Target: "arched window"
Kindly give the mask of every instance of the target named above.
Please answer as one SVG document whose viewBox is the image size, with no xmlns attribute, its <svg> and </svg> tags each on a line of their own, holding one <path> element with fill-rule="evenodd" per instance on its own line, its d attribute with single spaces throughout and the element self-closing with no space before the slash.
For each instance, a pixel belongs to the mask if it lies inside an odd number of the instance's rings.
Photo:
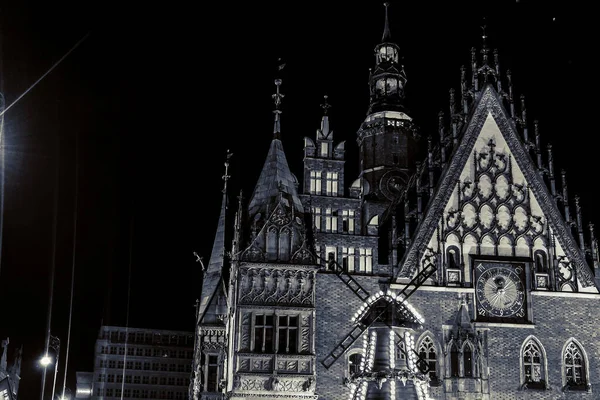
<svg viewBox="0 0 600 400">
<path fill-rule="evenodd" d="M 456 269 L 459 268 L 458 255 L 459 257 L 458 249 L 454 246 L 452 246 L 448 248 L 447 253 L 447 267 L 452 269 Z"/>
<path fill-rule="evenodd" d="M 543 251 L 539 250 L 538 249 L 535 253 L 534 257 L 535 261 L 535 271 L 539 273 L 544 273 L 548 272 L 547 262 L 546 255 Z"/>
<path fill-rule="evenodd" d="M 452 377 L 456 377 L 460 376 L 460 371 L 459 352 L 458 345 L 457 347 L 456 343 L 452 343 L 450 350 L 450 376 Z"/>
<path fill-rule="evenodd" d="M 271 227 L 267 233 L 267 244 L 266 242 L 267 260 L 272 261 L 277 260 L 278 252 L 278 233 L 277 228 Z"/>
<path fill-rule="evenodd" d="M 533 389 L 546 389 L 546 363 L 543 348 L 539 342 L 532 338 L 527 338 L 524 343 L 521 351 L 522 375 L 524 388 Z"/>
<path fill-rule="evenodd" d="M 473 351 L 471 346 L 468 342 L 463 345 L 463 372 L 464 372 L 463 376 L 466 377 L 473 377 Z"/>
<path fill-rule="evenodd" d="M 588 381 L 587 372 L 587 366 L 585 354 L 581 346 L 576 343 L 572 338 L 565 347 L 563 354 L 563 371 L 565 383 L 568 388 L 572 390 L 586 390 Z"/>
<path fill-rule="evenodd" d="M 419 357 L 427 363 L 429 369 L 428 373 L 431 381 L 438 381 L 437 368 L 437 357 L 435 345 L 432 339 L 427 335 L 421 342 L 418 349 Z"/>
<path fill-rule="evenodd" d="M 289 261 L 290 259 L 291 238 L 290 231 L 287 227 L 280 233 L 279 242 L 279 259 L 282 261 Z"/>
<path fill-rule="evenodd" d="M 351 377 L 361 372 L 361 365 L 363 360 L 363 356 L 361 352 L 357 352 L 350 354 L 348 357 L 348 376 Z"/>
</svg>

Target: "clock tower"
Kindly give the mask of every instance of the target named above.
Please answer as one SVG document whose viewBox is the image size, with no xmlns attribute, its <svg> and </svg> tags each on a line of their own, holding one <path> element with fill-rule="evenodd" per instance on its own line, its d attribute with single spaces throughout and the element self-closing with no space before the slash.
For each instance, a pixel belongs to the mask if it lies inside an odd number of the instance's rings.
<svg viewBox="0 0 600 400">
<path fill-rule="evenodd" d="M 363 194 L 370 199 L 384 202 L 391 201 L 404 191 L 415 164 L 417 135 L 416 130 L 404 104 L 407 79 L 403 66 L 400 61 L 400 50 L 398 45 L 391 40 L 387 11 L 388 3 L 385 3 L 386 8 L 384 32 L 381 43 L 375 46 L 375 66 L 370 71 L 369 80 L 370 102 L 367 114 L 357 133 L 360 162 L 359 168 Z"/>
</svg>

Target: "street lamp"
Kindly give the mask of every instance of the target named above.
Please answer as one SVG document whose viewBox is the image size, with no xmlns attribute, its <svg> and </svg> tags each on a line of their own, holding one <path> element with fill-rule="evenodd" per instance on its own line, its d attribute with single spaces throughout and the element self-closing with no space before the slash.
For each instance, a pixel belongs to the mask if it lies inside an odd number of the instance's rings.
<svg viewBox="0 0 600 400">
<path fill-rule="evenodd" d="M 59 363 L 60 347 L 60 342 L 59 338 L 51 335 L 48 347 L 53 349 L 55 352 L 56 358 L 54 362 L 54 373 L 51 399 L 54 399 L 56 383 L 58 367 Z M 44 368 L 44 378 L 42 387 L 41 396 L 42 400 L 43 400 L 43 395 L 45 388 L 45 376 L 48 366 L 53 363 L 52 357 L 47 353 L 40 359 L 40 363 Z"/>
</svg>

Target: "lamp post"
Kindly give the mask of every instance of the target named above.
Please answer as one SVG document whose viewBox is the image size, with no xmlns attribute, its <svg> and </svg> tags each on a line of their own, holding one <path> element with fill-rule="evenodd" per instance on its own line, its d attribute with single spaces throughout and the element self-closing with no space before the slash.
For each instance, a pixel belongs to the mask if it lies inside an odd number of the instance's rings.
<svg viewBox="0 0 600 400">
<path fill-rule="evenodd" d="M 54 399 L 56 383 L 60 352 L 60 341 L 58 337 L 50 335 L 50 338 L 48 348 L 52 348 L 55 353 L 55 358 L 54 362 L 52 358 L 47 351 L 40 360 L 40 364 L 44 367 L 44 377 L 41 392 L 41 398 L 43 399 L 45 388 L 45 377 L 47 368 L 50 364 L 54 363 L 54 373 L 51 399 Z"/>
</svg>

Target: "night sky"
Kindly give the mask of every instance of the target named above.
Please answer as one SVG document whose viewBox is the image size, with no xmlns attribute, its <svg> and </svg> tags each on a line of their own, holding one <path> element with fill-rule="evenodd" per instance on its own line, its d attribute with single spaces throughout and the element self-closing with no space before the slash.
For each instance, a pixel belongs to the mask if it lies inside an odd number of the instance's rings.
<svg viewBox="0 0 600 400">
<path fill-rule="evenodd" d="M 68 328 L 72 267 L 75 275 L 67 387 L 75 388 L 75 371 L 92 371 L 95 340 L 100 324 L 125 325 L 127 320 L 128 277 L 131 272 L 129 326 L 193 331 L 195 301 L 200 295 L 201 274 L 192 252 L 197 251 L 208 262 L 219 211 L 226 150 L 233 152 L 229 171 L 232 210 L 241 188 L 249 196 L 261 170 L 272 137 L 274 77 L 283 77 L 282 138 L 291 169 L 302 179 L 303 136 L 314 137 L 320 122 L 323 95 L 329 95 L 331 124 L 336 142 L 346 140 L 348 181 L 356 179 L 357 163 L 355 134 L 368 108 L 368 69 L 374 65 L 373 49 L 383 33 L 384 8 L 381 2 L 368 1 L 334 6 L 307 2 L 251 2 L 240 5 L 227 2 L 125 6 L 121 3 L 55 2 L 5 2 L 0 7 L 1 59 L 1 89 L 10 108 L 5 114 L 6 172 L 3 242 L 0 270 L 0 297 L 3 302 L 0 338 L 10 337 L 12 349 L 23 344 L 24 354 L 20 399 L 39 399 L 41 373 L 36 361 L 43 352 L 48 310 L 50 270 L 56 254 L 52 333 L 63 341 L 58 386 L 62 387 Z M 424 136 L 437 137 L 437 114 L 448 109 L 449 88 L 459 89 L 461 65 L 469 66 L 471 47 L 481 48 L 481 25 L 485 24 L 489 47 L 498 49 L 502 71 L 511 70 L 516 97 L 525 94 L 530 131 L 538 118 L 544 150 L 547 143 L 554 145 L 555 171 L 567 170 L 570 198 L 580 194 L 584 221 L 600 223 L 600 211 L 594 210 L 593 195 L 599 170 L 593 141 L 597 133 L 592 123 L 599 102 L 591 90 L 595 75 L 592 11 L 565 1 L 555 6 L 524 0 L 519 1 L 451 2 L 439 10 L 428 2 L 390 2 L 391 37 L 400 46 L 407 76 L 407 106 Z M 16 103 L 10 106 L 80 40 L 84 39 L 63 61 Z M 55 190 L 59 190 L 56 214 L 53 199 Z"/>
</svg>

